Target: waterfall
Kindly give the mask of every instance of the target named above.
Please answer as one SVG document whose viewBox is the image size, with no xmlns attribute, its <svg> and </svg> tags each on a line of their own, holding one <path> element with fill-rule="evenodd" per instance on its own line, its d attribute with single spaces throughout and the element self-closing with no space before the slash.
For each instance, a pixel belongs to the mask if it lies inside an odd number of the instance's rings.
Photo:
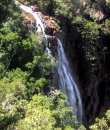
<svg viewBox="0 0 110 130">
<path fill-rule="evenodd" d="M 73 108 L 73 112 L 76 116 L 76 118 L 81 124 L 82 122 L 82 104 L 80 94 L 78 88 L 78 87 L 73 79 L 71 71 L 69 65 L 68 61 L 65 54 L 64 49 L 60 40 L 58 39 L 57 38 L 58 42 L 57 54 L 58 68 L 59 82 L 59 86 L 61 90 L 67 97 L 71 107 Z"/>
<path fill-rule="evenodd" d="M 59 79 L 59 86 L 62 92 L 67 96 L 69 103 L 69 105 L 73 108 L 73 112 L 76 116 L 76 120 L 78 120 L 81 124 L 82 122 L 82 104 L 80 95 L 77 84 L 75 82 L 72 75 L 69 65 L 68 61 L 63 48 L 61 40 L 57 38 L 58 45 L 57 50 L 57 56 L 56 56 L 58 63 L 58 67 L 57 67 Z M 38 29 L 39 30 L 41 29 L 45 38 L 48 39 L 49 36 L 45 34 L 45 29 L 43 24 L 41 20 L 38 16 L 36 12 L 33 12 L 31 8 L 23 5 L 21 3 L 17 2 L 18 5 L 19 3 L 20 8 L 34 16 L 34 17 L 36 21 L 36 26 Z M 50 51 L 48 47 L 47 46 L 47 50 L 50 54 Z"/>
</svg>

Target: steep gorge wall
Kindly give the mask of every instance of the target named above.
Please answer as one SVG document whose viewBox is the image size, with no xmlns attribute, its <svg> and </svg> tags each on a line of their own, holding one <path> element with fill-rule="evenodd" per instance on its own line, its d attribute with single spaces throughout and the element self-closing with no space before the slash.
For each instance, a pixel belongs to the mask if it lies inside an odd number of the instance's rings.
<svg viewBox="0 0 110 130">
<path fill-rule="evenodd" d="M 80 89 L 82 98 L 84 114 L 84 122 L 88 124 L 92 124 L 94 121 L 96 117 L 100 117 L 103 116 L 106 111 L 106 110 L 110 109 L 110 72 L 109 68 L 110 64 L 110 44 L 109 46 L 110 38 L 109 39 L 110 35 L 109 29 L 110 25 L 109 17 L 109 7 L 105 4 L 100 2 L 94 1 L 86 1 L 85 5 L 83 6 L 82 11 L 74 14 L 74 19 L 69 18 L 61 15 L 59 17 L 63 32 L 65 32 L 65 43 L 64 41 L 65 50 L 71 65 L 71 69 L 75 72 L 77 76 L 75 77 L 76 79 L 80 84 Z"/>
<path fill-rule="evenodd" d="M 64 33 L 64 47 L 68 58 L 70 62 L 71 67 L 72 71 L 74 68 L 75 73 L 77 74 L 76 79 L 79 83 L 81 87 L 81 93 L 83 105 L 84 115 L 84 122 L 86 122 L 89 124 L 93 123 L 96 117 L 104 114 L 106 110 L 110 108 L 110 71 L 109 67 L 110 65 L 110 44 L 109 46 L 110 38 L 110 34 L 109 30 L 110 26 L 109 13 L 109 8 L 107 4 L 99 2 L 96 0 L 83 0 L 83 4 L 81 9 L 77 10 L 74 10 L 70 8 L 69 3 L 66 3 L 66 4 L 63 9 L 63 4 L 65 5 L 63 2 L 61 6 L 59 5 L 61 4 L 56 4 L 53 2 L 51 0 L 44 12 L 48 14 L 52 15 L 58 19 Z M 48 11 L 51 10 L 50 12 Z M 73 11 L 72 13 L 70 12 Z"/>
<path fill-rule="evenodd" d="M 110 108 L 110 102 L 109 104 L 110 98 L 110 73 L 109 68 L 110 64 L 109 59 L 110 61 L 110 56 L 109 52 L 110 48 L 107 44 L 109 44 L 109 41 L 105 41 L 105 36 L 103 35 L 97 40 L 98 44 L 85 41 L 88 39 L 86 39 L 84 40 L 81 35 L 81 32 L 78 32 L 76 28 L 79 28 L 80 25 L 76 24 L 75 25 L 71 25 L 73 26 L 69 28 L 67 40 L 68 41 L 65 47 L 65 49 L 67 53 L 71 63 L 74 67 L 72 68 L 76 67 L 76 72 L 79 78 L 79 80 L 81 87 L 81 92 L 83 105 L 83 109 L 85 113 L 85 115 L 84 119 L 86 118 L 87 120 L 90 124 L 93 123 L 93 122 L 97 116 L 100 116 L 104 114 L 106 110 Z M 96 56 L 96 57 L 94 56 L 95 54 Z"/>
<path fill-rule="evenodd" d="M 88 124 L 89 124 L 93 123 L 96 117 L 101 117 L 105 113 L 107 109 L 110 109 L 110 68 L 109 70 L 110 62 L 110 44 L 109 46 L 110 38 L 109 28 L 110 26 L 108 9 L 106 6 L 106 10 L 105 13 L 103 9 L 101 6 L 99 11 L 104 12 L 103 17 L 101 20 L 99 16 L 103 14 L 98 14 L 98 17 L 94 18 L 93 15 L 85 15 L 85 11 L 81 14 L 83 18 L 80 19 L 82 20 L 77 21 L 77 20 L 72 23 L 67 23 L 66 27 L 67 27 L 66 31 L 67 37 L 65 47 L 68 57 L 70 60 L 71 64 L 76 67 L 76 72 L 79 78 L 79 80 L 81 87 L 81 92 L 83 105 L 84 115 L 84 121 Z M 90 10 L 94 9 L 91 6 Z M 86 7 L 85 7 L 84 11 L 88 8 Z M 94 4 L 97 5 L 97 3 Z M 97 12 L 98 11 L 94 12 L 97 13 Z"/>
</svg>

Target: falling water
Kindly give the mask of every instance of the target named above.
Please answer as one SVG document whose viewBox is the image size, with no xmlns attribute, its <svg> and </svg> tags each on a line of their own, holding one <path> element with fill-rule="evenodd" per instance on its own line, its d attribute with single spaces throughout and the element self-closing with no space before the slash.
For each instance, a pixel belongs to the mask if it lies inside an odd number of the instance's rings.
<svg viewBox="0 0 110 130">
<path fill-rule="evenodd" d="M 62 44 L 62 42 L 57 38 L 58 43 L 57 54 L 58 66 L 57 70 L 58 68 L 59 82 L 59 86 L 61 90 L 61 91 L 65 93 L 68 99 L 70 105 L 73 109 L 73 113 L 76 115 L 76 119 L 81 123 L 82 123 L 82 105 L 80 95 L 78 88 L 78 87 L 75 82 L 72 76 L 71 70 L 70 69 L 69 64 L 64 51 Z M 18 2 L 16 3 L 19 4 L 20 8 L 34 16 L 34 17 L 36 21 L 36 28 L 37 26 L 38 30 L 42 30 L 43 34 L 46 39 L 49 39 L 47 38 L 51 36 L 49 36 L 45 34 L 45 29 L 43 24 L 41 20 L 38 16 L 36 12 L 32 12 L 34 11 L 29 7 L 25 6 Z M 47 50 L 50 54 L 50 51 L 47 47 Z"/>
<path fill-rule="evenodd" d="M 76 116 L 76 118 L 81 124 L 82 122 L 82 104 L 80 94 L 78 88 L 78 87 L 73 79 L 72 74 L 70 69 L 69 64 L 64 51 L 61 41 L 58 39 L 57 38 L 58 42 L 58 47 L 57 49 L 58 53 L 57 51 L 58 55 L 57 53 L 58 67 L 59 82 L 59 86 L 62 92 L 64 92 L 67 97 L 71 107 L 73 108 L 73 112 Z"/>
</svg>

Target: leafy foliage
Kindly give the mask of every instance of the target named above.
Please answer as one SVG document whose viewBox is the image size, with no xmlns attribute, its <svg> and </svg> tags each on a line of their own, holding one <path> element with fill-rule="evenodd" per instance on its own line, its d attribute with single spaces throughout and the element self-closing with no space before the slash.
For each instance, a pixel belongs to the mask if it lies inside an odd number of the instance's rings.
<svg viewBox="0 0 110 130">
<path fill-rule="evenodd" d="M 49 56 L 45 50 L 46 41 L 42 41 L 42 37 L 39 33 L 38 35 L 35 33 L 33 25 L 24 26 L 23 22 L 23 18 L 19 9 L 14 3 L 14 1 L 10 0 L 6 1 L 2 0 L 0 2 L 0 17 L 1 15 L 0 24 L 0 86 L 0 130 L 25 130 L 53 130 L 51 129 L 60 130 L 85 130 L 84 126 L 79 126 L 78 122 L 75 121 L 75 116 L 74 116 L 70 107 L 68 107 L 65 96 L 59 91 L 54 88 L 54 91 L 51 84 L 52 76 L 52 71 L 56 65 L 55 60 L 52 56 Z M 85 65 L 84 69 L 86 69 L 85 74 L 90 78 L 97 77 L 98 68 L 102 57 L 105 56 L 105 51 L 108 51 L 108 48 L 100 42 L 102 32 L 105 36 L 109 36 L 109 29 L 110 23 L 109 19 L 101 24 L 88 20 L 82 18 L 82 16 L 73 17 L 77 14 L 77 10 L 80 6 L 81 2 L 76 0 L 72 1 L 72 0 L 18 0 L 21 2 L 27 4 L 36 4 L 37 6 L 42 12 L 51 14 L 61 18 L 67 18 L 71 24 L 75 26 L 74 24 L 78 23 L 78 27 L 75 27 L 80 35 L 80 39 L 82 42 L 78 45 L 81 49 L 80 51 L 85 61 Z M 96 119 L 96 123 L 89 128 L 92 130 L 98 130 L 102 129 L 108 130 L 110 118 L 109 119 L 110 112 L 108 111 L 105 118 L 100 119 Z M 90 8 L 97 9 L 95 8 L 101 9 L 107 6 L 109 9 L 109 1 L 104 1 L 100 0 L 93 3 L 88 7 Z"/>
<path fill-rule="evenodd" d="M 40 34 L 36 34 L 33 29 L 33 25 L 24 26 L 23 22 L 23 18 L 19 9 L 15 6 L 13 2 L 9 4 L 9 1 L 3 5 L 3 1 L 1 1 L 0 6 L 4 7 L 3 17 L 6 13 L 6 18 L 4 22 L 1 18 L 0 35 L 0 92 L 0 129 L 5 130 L 12 130 L 17 129 L 24 130 L 22 129 L 30 130 L 30 129 L 34 130 L 38 130 L 42 129 L 46 130 L 57 129 L 65 129 L 65 130 L 69 128 L 74 129 L 72 128 L 79 129 L 79 124 L 73 119 L 75 118 L 72 113 L 71 108 L 69 108 L 65 97 L 57 90 L 51 90 L 51 78 L 53 69 L 56 65 L 55 60 L 52 56 L 48 55 L 45 48 L 46 43 L 42 40 L 42 36 Z M 40 4 L 38 0 L 37 2 L 43 9 L 43 6 L 49 5 L 49 1 L 44 1 Z M 10 9 L 8 10 L 4 8 Z"/>
<path fill-rule="evenodd" d="M 96 122 L 94 125 L 90 126 L 90 129 L 93 130 L 109 130 L 110 128 L 110 124 L 109 126 L 110 120 L 110 110 L 108 110 L 105 115 L 106 116 L 100 119 L 98 118 L 97 117 Z"/>
</svg>

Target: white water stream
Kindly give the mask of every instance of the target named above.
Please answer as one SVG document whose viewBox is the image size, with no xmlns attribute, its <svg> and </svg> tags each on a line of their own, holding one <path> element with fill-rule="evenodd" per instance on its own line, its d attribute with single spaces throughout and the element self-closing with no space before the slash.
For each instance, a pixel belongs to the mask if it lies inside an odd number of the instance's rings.
<svg viewBox="0 0 110 130">
<path fill-rule="evenodd" d="M 73 108 L 73 112 L 76 116 L 76 118 L 81 124 L 82 122 L 82 104 L 80 94 L 78 88 L 78 87 L 75 82 L 72 75 L 69 65 L 67 58 L 65 54 L 65 52 L 61 42 L 58 38 L 57 41 L 58 39 L 58 47 L 57 51 L 58 51 L 57 57 L 58 63 L 58 68 L 59 82 L 59 86 L 62 92 L 64 92 L 67 97 L 71 107 Z"/>
<path fill-rule="evenodd" d="M 57 67 L 58 71 L 59 81 L 59 86 L 61 90 L 61 91 L 65 93 L 68 99 L 70 105 L 73 109 L 73 113 L 76 115 L 76 119 L 81 123 L 82 123 L 82 104 L 80 94 L 78 88 L 78 87 L 75 82 L 72 75 L 69 65 L 68 61 L 66 57 L 65 52 L 62 45 L 62 43 L 57 37 L 58 45 L 57 52 L 58 68 Z M 19 4 L 20 8 L 34 16 L 34 17 L 36 21 L 36 28 L 37 26 L 38 30 L 42 30 L 43 34 L 46 39 L 48 38 L 48 35 L 45 34 L 45 29 L 43 24 L 41 20 L 38 16 L 36 12 L 33 12 L 31 8 L 23 5 L 20 2 Z M 50 51 L 47 47 L 47 50 L 50 54 Z M 18 2 L 17 3 L 18 5 Z"/>
</svg>

